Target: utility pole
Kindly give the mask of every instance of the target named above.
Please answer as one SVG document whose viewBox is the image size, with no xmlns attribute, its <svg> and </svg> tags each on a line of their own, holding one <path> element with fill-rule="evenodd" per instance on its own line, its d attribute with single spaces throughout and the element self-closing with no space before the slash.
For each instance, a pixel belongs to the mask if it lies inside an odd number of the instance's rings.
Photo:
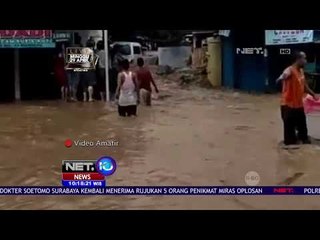
<svg viewBox="0 0 320 240">
<path fill-rule="evenodd" d="M 105 72 L 106 90 L 106 102 L 110 102 L 110 98 L 109 83 L 109 56 L 108 35 L 108 30 L 103 30 L 104 47 L 105 53 Z"/>
</svg>

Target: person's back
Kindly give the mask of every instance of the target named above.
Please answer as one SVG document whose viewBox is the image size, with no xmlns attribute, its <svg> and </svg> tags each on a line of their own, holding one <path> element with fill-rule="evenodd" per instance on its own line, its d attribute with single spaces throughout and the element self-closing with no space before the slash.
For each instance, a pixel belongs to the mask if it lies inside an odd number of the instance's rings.
<svg viewBox="0 0 320 240">
<path fill-rule="evenodd" d="M 96 74 L 95 70 L 98 59 L 98 57 L 94 52 L 93 50 L 94 46 L 92 42 L 88 41 L 87 45 L 86 47 L 82 49 L 82 54 L 91 55 L 89 56 L 93 57 L 92 62 L 87 62 L 82 65 L 82 67 L 87 68 L 87 71 L 83 72 L 81 72 L 81 80 L 83 92 L 83 100 L 85 103 L 88 99 L 89 103 L 94 101 L 93 97 L 94 93 L 94 88 L 92 87 L 96 85 Z M 87 98 L 87 93 L 88 91 L 89 98 Z"/>
<path fill-rule="evenodd" d="M 118 109 L 119 115 L 124 117 L 127 116 L 136 116 L 137 111 L 137 107 L 139 96 L 138 88 L 136 80 L 136 76 L 133 72 L 129 71 L 129 64 L 128 60 L 124 60 L 122 63 L 123 72 L 119 73 L 118 82 L 118 86 L 116 91 L 116 95 L 117 95 L 119 99 L 118 102 Z"/>
<path fill-rule="evenodd" d="M 92 49 L 88 47 L 84 48 L 83 48 L 81 53 L 86 55 L 93 56 L 94 56 L 93 62 L 95 59 L 95 55 L 93 49 Z M 85 68 L 86 68 L 90 69 L 92 66 L 92 64 L 89 60 L 88 62 L 82 63 L 82 67 Z"/>
<path fill-rule="evenodd" d="M 143 58 L 138 58 L 137 61 L 138 67 L 139 67 L 137 71 L 136 70 L 136 74 L 139 85 L 140 96 L 142 97 L 143 101 L 147 106 L 151 106 L 151 95 L 152 91 L 151 84 L 152 83 L 157 93 L 158 93 L 158 89 L 154 81 L 151 73 L 150 70 L 145 67 L 144 66 L 144 62 Z"/>
<path fill-rule="evenodd" d="M 98 49 L 97 53 L 96 53 L 99 58 L 98 64 L 98 68 L 101 69 L 105 69 L 105 50 L 103 49 L 99 50 Z M 109 63 L 109 68 L 111 67 Z M 110 59 L 109 62 L 110 64 Z"/>
<path fill-rule="evenodd" d="M 137 78 L 139 82 L 139 85 L 140 89 L 144 89 L 151 92 L 152 91 L 151 86 L 152 76 L 150 70 L 145 67 L 139 67 L 139 68 L 136 72 Z"/>
<path fill-rule="evenodd" d="M 70 100 L 75 101 L 77 100 L 77 91 L 80 79 L 80 74 L 72 69 L 73 70 L 69 69 L 67 73 L 69 81 L 69 85 L 71 96 Z M 81 41 L 81 37 L 78 35 L 76 35 L 74 44 L 71 45 L 71 47 L 82 47 Z M 68 67 L 76 68 L 80 68 L 81 66 L 81 64 L 68 64 Z"/>
<path fill-rule="evenodd" d="M 136 96 L 136 89 L 135 85 L 133 81 L 133 73 L 130 71 L 124 71 L 121 73 L 123 76 L 123 83 L 120 89 L 120 93 L 119 104 L 122 106 L 127 106 L 134 105 L 136 102 L 137 101 Z"/>
</svg>

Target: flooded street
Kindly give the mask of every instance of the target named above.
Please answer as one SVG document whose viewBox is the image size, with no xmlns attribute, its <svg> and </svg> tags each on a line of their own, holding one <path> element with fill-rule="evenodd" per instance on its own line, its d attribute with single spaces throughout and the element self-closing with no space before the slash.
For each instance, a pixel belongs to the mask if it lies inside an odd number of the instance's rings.
<svg viewBox="0 0 320 240">
<path fill-rule="evenodd" d="M 320 145 L 302 146 L 297 150 L 282 150 L 279 146 L 282 135 L 278 95 L 252 95 L 227 92 L 190 86 L 182 88 L 178 84 L 166 81 L 159 82 L 160 94 L 158 99 L 154 100 L 152 109 L 142 106 L 138 108 L 138 118 L 119 119 L 116 107 L 99 102 L 89 103 L 65 103 L 60 101 L 38 102 L 25 102 L 17 104 L 0 104 L 0 184 L 4 186 L 61 186 L 61 160 L 94 160 L 104 155 L 110 155 L 116 159 L 118 166 L 116 173 L 107 179 L 107 185 L 124 186 L 137 186 L 141 185 L 152 186 L 225 186 L 246 186 L 244 179 L 247 172 L 252 171 L 259 173 L 261 179 L 259 185 L 320 185 Z M 320 203 L 317 196 L 146 196 L 1 196 L 0 209 L 320 209 Z M 65 148 L 64 141 L 68 138 L 75 140 L 112 140 L 119 141 L 119 147 L 79 147 Z"/>
</svg>

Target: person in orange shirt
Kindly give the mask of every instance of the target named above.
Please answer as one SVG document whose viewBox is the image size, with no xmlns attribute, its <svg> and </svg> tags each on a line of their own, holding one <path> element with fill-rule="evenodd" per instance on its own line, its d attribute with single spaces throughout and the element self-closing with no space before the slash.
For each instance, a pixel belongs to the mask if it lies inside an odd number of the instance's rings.
<svg viewBox="0 0 320 240">
<path fill-rule="evenodd" d="M 293 145 L 301 142 L 304 144 L 311 144 L 308 134 L 306 119 L 306 117 L 303 106 L 303 100 L 305 93 L 308 93 L 316 99 L 318 99 L 314 92 L 310 89 L 305 78 L 303 70 L 304 67 L 307 62 L 306 58 L 306 54 L 303 52 L 295 52 L 293 56 L 294 58 L 294 63 L 290 66 L 286 68 L 282 74 L 277 80 L 277 82 L 282 82 L 281 112 L 281 116 L 283 121 L 284 135 L 284 145 Z M 298 134 L 295 133 L 297 129 Z"/>
</svg>

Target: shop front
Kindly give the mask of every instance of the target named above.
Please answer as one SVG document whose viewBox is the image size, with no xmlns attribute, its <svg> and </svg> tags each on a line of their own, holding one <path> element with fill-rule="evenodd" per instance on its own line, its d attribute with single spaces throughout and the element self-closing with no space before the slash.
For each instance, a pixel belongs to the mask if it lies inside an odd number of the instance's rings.
<svg viewBox="0 0 320 240">
<path fill-rule="evenodd" d="M 26 100 L 39 99 L 46 99 L 55 98 L 56 91 L 52 89 L 56 88 L 54 78 L 52 74 L 53 64 L 53 59 L 55 52 L 55 43 L 52 30 L 0 30 L 0 51 L 1 57 L 2 87 L 0 93 L 0 101 Z"/>
<path fill-rule="evenodd" d="M 307 55 L 308 64 L 305 68 L 306 76 L 311 80 L 311 87 L 320 92 L 320 41 L 317 42 L 320 36 L 317 37 L 317 31 L 311 30 L 246 30 L 232 30 L 228 37 L 222 37 L 222 68 L 223 86 L 229 88 L 234 88 L 250 92 L 276 92 L 280 87 L 276 84 L 276 80 L 287 66 L 288 67 L 292 62 L 292 53 L 295 51 L 304 51 Z"/>
<path fill-rule="evenodd" d="M 305 68 L 306 75 L 316 72 L 316 64 L 315 64 L 317 57 L 316 57 L 320 51 L 320 49 L 317 44 L 314 43 L 314 30 L 265 30 L 265 42 L 268 55 L 267 59 L 268 73 L 268 84 L 270 89 L 275 90 L 279 90 L 280 86 L 276 86 L 276 79 L 278 78 L 285 68 L 292 64 L 292 53 L 296 51 L 304 51 L 307 55 L 308 64 Z"/>
</svg>

